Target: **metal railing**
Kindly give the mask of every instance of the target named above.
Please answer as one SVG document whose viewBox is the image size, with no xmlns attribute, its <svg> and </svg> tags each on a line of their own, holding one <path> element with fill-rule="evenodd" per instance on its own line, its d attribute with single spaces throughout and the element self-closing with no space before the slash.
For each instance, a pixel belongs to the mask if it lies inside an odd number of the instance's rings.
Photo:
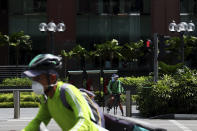
<svg viewBox="0 0 197 131">
<path fill-rule="evenodd" d="M 13 96 L 14 108 L 14 119 L 16 119 L 20 118 L 20 92 L 31 92 L 33 91 L 30 86 L 0 86 L 0 92 L 5 92 L 3 93 L 13 92 Z M 126 91 L 126 116 L 131 116 L 131 103 L 132 105 L 131 98 L 131 93 L 130 91 Z"/>
<path fill-rule="evenodd" d="M 22 72 L 28 67 L 25 65 L 17 65 L 19 66 L 11 65 L 7 65 L 5 66 L 0 66 L 0 80 L 7 78 L 20 77 L 21 77 Z"/>
<path fill-rule="evenodd" d="M 20 92 L 31 92 L 32 90 L 30 86 L 0 86 L 0 92 L 8 93 L 9 92 L 13 92 L 13 96 L 14 108 L 14 119 L 16 119 L 20 118 Z"/>
</svg>

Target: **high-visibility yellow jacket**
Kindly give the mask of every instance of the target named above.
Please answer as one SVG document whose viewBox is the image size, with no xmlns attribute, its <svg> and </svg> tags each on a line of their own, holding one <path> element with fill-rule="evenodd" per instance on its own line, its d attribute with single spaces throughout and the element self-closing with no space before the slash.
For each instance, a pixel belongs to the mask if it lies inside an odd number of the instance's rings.
<svg viewBox="0 0 197 131">
<path fill-rule="evenodd" d="M 97 131 L 99 130 L 95 123 L 92 122 L 90 118 L 91 118 L 91 110 L 83 96 L 81 94 L 79 90 L 74 86 L 69 84 L 66 89 L 65 92 L 66 100 L 73 110 L 73 111 L 65 107 L 62 102 L 60 96 L 60 88 L 63 84 L 63 82 L 58 82 L 56 90 L 54 96 L 51 98 L 48 97 L 47 101 L 45 103 L 44 97 L 44 95 L 41 101 L 41 103 L 39 111 L 37 115 L 23 130 L 24 131 L 37 131 L 39 130 L 40 122 L 44 122 L 46 126 L 50 121 L 52 117 L 53 118 L 63 131 Z"/>
</svg>

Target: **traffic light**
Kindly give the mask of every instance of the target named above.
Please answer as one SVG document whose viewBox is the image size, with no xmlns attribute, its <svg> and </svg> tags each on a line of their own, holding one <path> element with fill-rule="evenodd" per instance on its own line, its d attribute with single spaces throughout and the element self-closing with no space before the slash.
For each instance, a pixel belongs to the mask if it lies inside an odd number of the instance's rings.
<svg viewBox="0 0 197 131">
<path fill-rule="evenodd" d="M 147 40 L 146 43 L 146 47 L 148 48 L 152 45 L 152 41 L 151 40 Z"/>
</svg>

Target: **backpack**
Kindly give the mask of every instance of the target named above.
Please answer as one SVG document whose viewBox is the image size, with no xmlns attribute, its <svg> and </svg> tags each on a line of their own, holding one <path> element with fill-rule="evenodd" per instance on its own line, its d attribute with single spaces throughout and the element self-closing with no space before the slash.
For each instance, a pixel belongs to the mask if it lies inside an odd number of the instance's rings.
<svg viewBox="0 0 197 131">
<path fill-rule="evenodd" d="M 100 126 L 105 127 L 105 125 L 104 116 L 97 103 L 88 96 L 95 96 L 94 93 L 91 92 L 85 89 L 82 89 L 81 87 L 80 91 L 83 97 L 84 97 L 88 104 L 91 110 L 93 115 L 92 115 L 90 119 L 95 123 Z M 73 111 L 73 110 L 69 104 L 68 103 L 65 96 L 65 90 L 69 84 L 63 84 L 60 88 L 60 98 L 64 106 L 69 109 Z"/>
<path fill-rule="evenodd" d="M 91 118 L 92 121 L 98 125 L 105 128 L 109 130 L 129 131 L 157 131 L 157 130 L 151 129 L 143 128 L 143 126 L 140 126 L 134 122 L 122 119 L 120 119 L 108 114 L 103 114 L 102 110 L 101 109 L 95 101 L 88 96 L 94 96 L 95 94 L 85 89 L 79 88 L 81 89 L 79 89 L 81 93 L 88 103 L 89 106 L 95 119 Z M 65 107 L 73 111 L 73 110 L 66 100 L 65 94 L 65 90 L 69 84 L 63 84 L 60 88 L 60 97 L 62 102 Z M 159 131 L 166 131 L 164 130 L 158 130 Z"/>
</svg>

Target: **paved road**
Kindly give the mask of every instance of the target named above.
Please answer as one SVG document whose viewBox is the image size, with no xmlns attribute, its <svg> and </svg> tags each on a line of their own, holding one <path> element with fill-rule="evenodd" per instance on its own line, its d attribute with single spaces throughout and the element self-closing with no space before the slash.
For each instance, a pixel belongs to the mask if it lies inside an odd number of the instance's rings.
<svg viewBox="0 0 197 131">
<path fill-rule="evenodd" d="M 25 127 L 28 123 L 29 121 L 33 119 L 36 114 L 38 110 L 38 108 L 21 108 L 20 112 L 20 119 L 13 119 L 14 111 L 14 109 L 12 108 L 0 108 L 0 131 L 15 131 L 13 130 L 19 131 Z M 138 122 L 145 124 L 150 124 L 159 127 L 167 129 L 169 131 L 197 131 L 197 120 L 170 120 L 152 119 L 148 119 L 138 118 L 138 116 L 136 115 L 138 112 L 135 108 L 134 106 L 132 109 L 133 113 L 133 117 L 129 117 L 121 116 L 120 110 L 118 110 L 118 115 L 115 115 L 121 118 L 128 119 L 133 121 Z M 49 123 L 48 128 L 51 131 L 61 131 L 61 130 L 53 120 Z M 112 111 L 111 109 L 110 114 L 113 114 L 113 110 Z M 106 112 L 106 109 L 104 109 L 104 112 Z M 125 106 L 124 109 L 125 111 Z"/>
</svg>

